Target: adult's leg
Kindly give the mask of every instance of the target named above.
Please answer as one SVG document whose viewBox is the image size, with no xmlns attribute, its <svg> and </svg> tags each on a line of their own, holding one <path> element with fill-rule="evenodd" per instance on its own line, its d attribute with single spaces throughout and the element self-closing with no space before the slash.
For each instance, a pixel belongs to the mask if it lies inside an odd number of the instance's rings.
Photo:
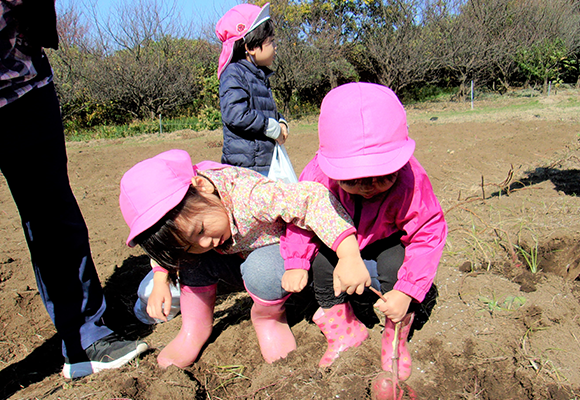
<svg viewBox="0 0 580 400">
<path fill-rule="evenodd" d="M 101 318 L 106 306 L 100 282 L 91 256 L 86 225 L 70 186 L 67 171 L 67 160 L 63 130 L 58 101 L 52 84 L 35 90 L 12 103 L 0 108 L 0 119 L 3 131 L 0 137 L 0 167 L 7 181 L 20 214 L 40 294 L 47 310 L 63 342 L 63 355 L 73 362 L 86 359 L 85 349 L 97 340 L 109 335 L 112 331 L 102 324 Z"/>
</svg>

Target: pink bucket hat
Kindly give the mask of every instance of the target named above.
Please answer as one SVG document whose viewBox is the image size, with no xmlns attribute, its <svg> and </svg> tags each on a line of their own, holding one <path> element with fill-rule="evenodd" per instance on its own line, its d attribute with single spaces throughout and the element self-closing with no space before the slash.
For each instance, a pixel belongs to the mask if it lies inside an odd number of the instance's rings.
<svg viewBox="0 0 580 400">
<path fill-rule="evenodd" d="M 140 162 L 127 171 L 121 179 L 119 203 L 122 214 L 130 229 L 130 233 L 126 243 L 131 247 L 135 246 L 133 239 L 156 223 L 168 212 L 182 201 L 191 183 L 192 179 L 196 175 L 189 154 L 182 150 L 170 150 Z"/>
<path fill-rule="evenodd" d="M 318 162 L 321 169 L 329 177 L 336 180 L 345 180 L 386 175 L 397 171 L 409 161 L 415 149 L 415 141 L 409 138 L 405 110 L 395 93 L 387 87 L 376 84 L 359 82 L 342 85 L 330 91 L 322 102 L 318 126 L 319 138 Z"/>
<path fill-rule="evenodd" d="M 233 53 L 234 43 L 238 40 L 243 38 L 246 34 L 250 32 L 262 23 L 270 18 L 270 4 L 266 3 L 262 8 L 252 4 L 241 4 L 233 7 L 219 20 L 216 26 L 216 35 L 222 43 L 222 51 L 219 58 L 218 71 L 218 79 L 225 68 L 231 61 Z"/>
</svg>

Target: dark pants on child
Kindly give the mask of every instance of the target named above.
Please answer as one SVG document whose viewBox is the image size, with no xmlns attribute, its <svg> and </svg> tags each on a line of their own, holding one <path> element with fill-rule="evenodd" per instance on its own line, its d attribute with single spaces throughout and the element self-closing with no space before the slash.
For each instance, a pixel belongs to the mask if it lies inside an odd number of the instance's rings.
<svg viewBox="0 0 580 400">
<path fill-rule="evenodd" d="M 238 254 L 230 255 L 220 254 L 214 251 L 210 251 L 202 254 L 196 254 L 182 261 L 181 269 L 179 275 L 179 282 L 181 286 L 200 287 L 209 286 L 220 282 L 239 290 L 243 289 L 243 283 L 240 270 L 240 266 L 244 260 Z"/>
<path fill-rule="evenodd" d="M 113 331 L 103 325 L 101 319 L 106 307 L 102 289 L 91 255 L 87 228 L 70 186 L 67 169 L 67 158 L 60 110 L 53 83 L 33 90 L 14 102 L 0 108 L 0 170 L 5 177 L 19 211 L 33 266 L 39 293 L 63 343 L 63 354 L 71 359 L 86 358 L 84 349 Z"/>
<path fill-rule="evenodd" d="M 327 247 L 322 246 L 313 263 L 313 283 L 316 300 L 321 307 L 327 309 L 347 301 L 350 302 L 359 319 L 369 327 L 373 325 L 376 321 L 372 307 L 379 297 L 367 288 L 362 295 L 341 293 L 338 297 L 334 296 L 333 283 L 333 273 L 338 261 L 336 253 Z M 398 279 L 398 272 L 403 263 L 405 255 L 405 248 L 401 242 L 402 231 L 367 245 L 361 252 L 362 260 L 376 260 L 378 280 L 381 293 L 386 293 L 392 290 Z M 437 288 L 433 284 L 423 302 L 412 301 L 407 312 L 416 312 L 415 324 L 418 330 L 428 319 L 435 304 L 437 295 Z"/>
<path fill-rule="evenodd" d="M 377 265 L 378 280 L 380 284 L 380 292 L 385 293 L 392 290 L 397 280 L 398 271 L 403 263 L 405 254 L 405 250 L 400 240 L 402 234 L 398 233 L 389 237 L 370 244 L 361 251 L 361 257 L 365 260 L 371 260 L 376 261 Z M 330 308 L 335 305 L 343 303 L 351 300 L 345 292 L 341 293 L 338 297 L 334 295 L 333 282 L 333 273 L 338 261 L 336 253 L 326 246 L 322 246 L 312 265 L 313 273 L 313 283 L 315 295 L 319 305 L 323 308 Z M 353 300 L 356 301 L 356 295 L 352 295 Z"/>
<path fill-rule="evenodd" d="M 280 244 L 273 244 L 253 250 L 245 260 L 236 254 L 231 255 L 219 254 L 213 251 L 193 256 L 186 263 L 180 274 L 180 284 L 184 286 L 201 287 L 219 283 L 225 284 L 232 290 L 246 288 L 249 292 L 263 300 L 270 301 L 277 301 L 290 294 L 281 288 L 281 280 L 284 273 L 284 261 L 280 253 Z"/>
</svg>

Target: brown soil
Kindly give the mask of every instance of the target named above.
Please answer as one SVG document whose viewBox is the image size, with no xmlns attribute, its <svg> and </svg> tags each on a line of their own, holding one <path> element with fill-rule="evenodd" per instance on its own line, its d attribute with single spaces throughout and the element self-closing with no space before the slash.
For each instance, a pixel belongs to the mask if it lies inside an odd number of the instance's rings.
<svg viewBox="0 0 580 400">
<path fill-rule="evenodd" d="M 435 282 L 438 291 L 429 319 L 416 323 L 409 346 L 414 360 L 413 374 L 405 385 L 405 398 L 428 399 L 580 399 L 580 244 L 580 92 L 568 91 L 540 99 L 516 98 L 477 103 L 473 111 L 468 104 L 434 104 L 408 108 L 411 135 L 417 142 L 416 155 L 427 171 L 446 214 L 450 234 Z M 68 144 L 70 181 L 89 226 L 93 253 L 108 300 L 108 325 L 145 338 L 152 348 L 140 359 L 123 368 L 71 381 L 60 376 L 61 363 L 60 344 L 38 294 L 19 218 L 4 180 L 0 178 L 0 307 L 0 397 L 14 399 L 244 399 L 370 399 L 370 383 L 379 370 L 381 322 L 369 329 L 370 337 L 359 348 L 347 351 L 326 371 L 316 367 L 326 347 L 325 339 L 310 319 L 315 307 L 308 291 L 288 302 L 288 311 L 299 348 L 286 359 L 269 365 L 262 360 L 249 316 L 251 301 L 244 293 L 223 293 L 218 299 L 214 332 L 198 362 L 189 368 L 161 370 L 156 364 L 157 353 L 179 331 L 181 318 L 150 328 L 139 323 L 131 312 L 138 284 L 149 268 L 141 250 L 124 246 L 127 229 L 118 208 L 118 184 L 122 174 L 136 162 L 170 148 L 188 149 L 195 163 L 204 159 L 219 160 L 221 143 L 220 131 L 197 133 L 184 131 L 163 136 L 153 135 L 132 139 Z M 317 149 L 316 125 L 311 121 L 294 121 L 287 149 L 299 173 Z M 537 254 L 537 262 L 527 261 L 523 254 Z M 530 265 L 537 265 L 538 272 L 530 273 Z"/>
</svg>

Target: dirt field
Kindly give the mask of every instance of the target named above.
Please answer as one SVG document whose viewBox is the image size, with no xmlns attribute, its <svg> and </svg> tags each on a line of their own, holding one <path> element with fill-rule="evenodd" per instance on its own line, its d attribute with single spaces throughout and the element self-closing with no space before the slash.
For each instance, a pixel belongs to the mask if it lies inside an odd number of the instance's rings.
<svg viewBox="0 0 580 400">
<path fill-rule="evenodd" d="M 416 156 L 428 172 L 449 224 L 449 237 L 435 282 L 438 293 L 429 319 L 416 325 L 409 345 L 414 361 L 413 374 L 405 386 L 407 399 L 580 399 L 580 243 L 580 91 L 567 91 L 546 97 L 505 99 L 491 103 L 480 100 L 472 111 L 469 104 L 434 104 L 408 108 L 410 133 L 417 143 Z M 140 359 L 123 368 L 71 381 L 61 378 L 60 343 L 38 293 L 18 215 L 4 179 L 0 183 L 0 399 L 96 399 L 127 398 L 135 400 L 179 399 L 370 399 L 370 381 L 380 370 L 380 342 L 382 323 L 369 328 L 370 336 L 359 348 L 345 352 L 328 371 L 316 367 L 327 345 L 323 335 L 310 319 L 315 308 L 308 291 L 288 301 L 288 311 L 299 348 L 286 359 L 270 365 L 263 362 L 249 317 L 251 301 L 244 293 L 224 293 L 219 296 L 213 335 L 197 363 L 186 369 L 158 369 L 155 357 L 179 330 L 181 318 L 151 328 L 139 323 L 131 312 L 138 284 L 149 268 L 141 251 L 123 245 L 128 231 L 118 208 L 118 185 L 122 174 L 136 162 L 171 148 L 187 149 L 193 161 L 220 160 L 221 132 L 180 132 L 162 136 L 154 135 L 133 139 L 69 144 L 69 177 L 90 231 L 93 255 L 108 298 L 108 325 L 145 338 L 152 349 Z M 318 147 L 314 121 L 294 121 L 287 149 L 299 173 Z"/>
</svg>

